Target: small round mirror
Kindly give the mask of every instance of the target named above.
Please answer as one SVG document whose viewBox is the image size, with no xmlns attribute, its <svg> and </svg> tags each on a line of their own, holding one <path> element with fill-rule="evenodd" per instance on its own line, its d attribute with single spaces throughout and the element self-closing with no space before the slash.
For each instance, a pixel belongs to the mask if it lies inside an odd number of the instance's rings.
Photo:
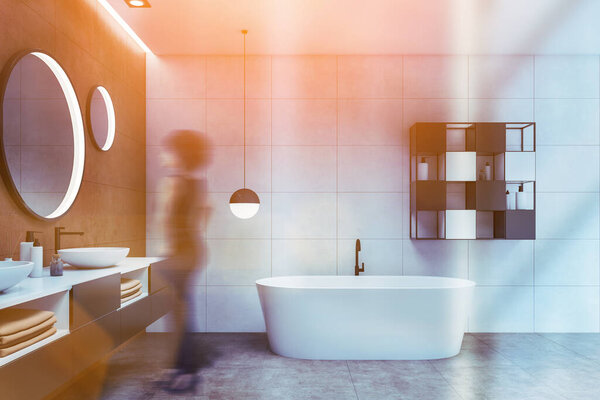
<svg viewBox="0 0 600 400">
<path fill-rule="evenodd" d="M 36 51 L 19 55 L 5 68 L 2 79 L 2 104 L 0 116 L 2 175 L 14 199 L 26 210 L 43 219 L 55 219 L 66 213 L 74 202 L 82 181 L 85 157 L 85 141 L 83 120 L 75 91 L 67 75 L 58 62 L 46 53 Z"/>
<path fill-rule="evenodd" d="M 105 151 L 109 150 L 114 142 L 115 132 L 115 114 L 112 100 L 106 88 L 102 86 L 98 86 L 93 89 L 91 94 L 88 106 L 88 114 L 89 122 L 95 144 L 100 150 Z"/>
</svg>

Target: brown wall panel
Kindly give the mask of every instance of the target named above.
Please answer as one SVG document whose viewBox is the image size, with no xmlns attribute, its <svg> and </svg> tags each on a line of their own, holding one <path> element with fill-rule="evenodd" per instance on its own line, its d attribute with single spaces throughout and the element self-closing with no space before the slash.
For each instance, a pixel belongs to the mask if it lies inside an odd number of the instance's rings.
<svg viewBox="0 0 600 400">
<path fill-rule="evenodd" d="M 113 147 L 107 152 L 99 152 L 93 145 L 88 127 L 86 125 L 86 159 L 84 176 L 79 196 L 68 214 L 56 222 L 44 222 L 24 213 L 11 198 L 4 183 L 0 183 L 0 257 L 18 257 L 18 243 L 24 239 L 26 230 L 43 231 L 38 237 L 45 250 L 45 263 L 49 263 L 54 245 L 53 227 L 60 225 L 70 230 L 86 232 L 83 237 L 64 237 L 63 246 L 68 247 L 103 245 L 108 244 L 131 247 L 130 256 L 145 256 L 145 54 L 95 0 L 0 0 L 0 66 L 4 67 L 14 54 L 27 49 L 41 49 L 53 55 L 66 71 L 74 86 L 83 114 L 87 107 L 87 97 L 94 86 L 101 84 L 109 90 L 115 104 L 117 134 Z"/>
</svg>

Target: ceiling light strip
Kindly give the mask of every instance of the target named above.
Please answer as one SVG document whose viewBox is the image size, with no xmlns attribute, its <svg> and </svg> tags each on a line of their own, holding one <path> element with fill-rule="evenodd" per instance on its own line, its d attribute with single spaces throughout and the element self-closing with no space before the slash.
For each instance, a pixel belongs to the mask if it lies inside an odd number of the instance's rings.
<svg viewBox="0 0 600 400">
<path fill-rule="evenodd" d="M 150 49 L 140 38 L 115 10 L 108 2 L 107 0 L 97 0 L 108 12 L 121 26 L 138 45 L 142 48 L 144 52 L 149 53 L 153 53 Z"/>
</svg>

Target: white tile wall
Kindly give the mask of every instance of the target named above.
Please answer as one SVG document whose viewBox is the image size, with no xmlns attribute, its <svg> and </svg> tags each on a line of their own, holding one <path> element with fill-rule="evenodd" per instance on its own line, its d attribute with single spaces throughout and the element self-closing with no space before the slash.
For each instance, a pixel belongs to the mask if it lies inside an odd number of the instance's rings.
<svg viewBox="0 0 600 400">
<path fill-rule="evenodd" d="M 596 56 L 535 56 L 535 92 L 536 98 L 598 98 L 600 94 L 599 76 L 599 58 Z"/>
<path fill-rule="evenodd" d="M 273 227 L 272 238 L 302 238 L 306 239 L 311 238 L 316 238 L 323 239 L 336 237 L 336 198 L 334 193 L 272 193 L 273 200 L 272 219 Z"/>
<path fill-rule="evenodd" d="M 600 142 L 600 107 L 598 99 L 536 99 L 535 104 L 536 132 L 536 145 L 598 145 Z"/>
<path fill-rule="evenodd" d="M 272 272 L 272 276 L 301 275 L 336 275 L 337 249 L 335 239 L 277 239 L 272 241 L 272 263 L 273 267 Z"/>
<path fill-rule="evenodd" d="M 534 242 L 523 240 L 516 241 L 510 240 L 505 241 L 483 240 L 469 241 L 469 278 L 477 282 L 478 285 L 533 285 L 533 280 L 534 276 L 533 272 Z"/>
<path fill-rule="evenodd" d="M 365 267 L 364 275 L 402 275 L 402 253 L 403 249 L 402 240 L 383 240 L 361 239 L 361 250 L 359 259 L 360 267 L 364 261 Z M 356 241 L 351 239 L 338 240 L 338 275 L 354 275 L 355 257 L 354 253 Z"/>
<path fill-rule="evenodd" d="M 426 98 L 468 98 L 468 81 L 469 77 L 468 60 L 468 56 L 413 56 L 404 58 L 404 97 L 421 99 Z"/>
<path fill-rule="evenodd" d="M 535 243 L 535 282 L 539 285 L 596 285 L 600 284 L 599 277 L 599 270 L 598 266 L 600 262 L 599 249 L 598 242 L 594 240 L 537 240 Z"/>
<path fill-rule="evenodd" d="M 206 314 L 207 330 L 210 332 L 257 332 L 264 331 L 265 327 L 256 287 L 252 286 L 207 286 Z"/>
<path fill-rule="evenodd" d="M 541 192 L 600 192 L 600 165 L 599 158 L 600 154 L 598 146 L 538 146 L 536 153 L 536 170 L 537 174 L 536 185 L 536 191 Z"/>
<path fill-rule="evenodd" d="M 338 146 L 338 192 L 401 192 L 403 185 L 403 150 L 401 146 Z"/>
<path fill-rule="evenodd" d="M 600 306 L 599 295 L 599 291 L 597 286 L 586 286 L 582 287 L 566 286 L 538 286 L 535 290 L 535 330 L 539 332 L 598 332 L 599 328 L 599 315 L 598 310 Z"/>
<path fill-rule="evenodd" d="M 266 239 L 257 239 L 253 240 L 245 239 L 208 239 L 207 246 L 210 250 L 207 256 L 208 260 L 206 267 L 208 285 L 254 285 L 255 280 L 267 277 L 271 275 L 270 255 L 271 249 L 271 241 Z"/>
<path fill-rule="evenodd" d="M 472 332 L 532 332 L 534 329 L 534 288 L 531 286 L 476 286 L 474 292 L 471 316 L 469 320 L 469 330 Z"/>
<path fill-rule="evenodd" d="M 468 73 L 469 77 L 469 98 L 533 98 L 533 81 L 534 73 L 533 69 L 534 57 L 530 56 L 470 56 Z"/>
<path fill-rule="evenodd" d="M 600 226 L 599 223 L 599 207 L 600 199 L 598 193 L 537 193 L 536 200 L 536 235 L 538 239 L 598 239 Z"/>
<path fill-rule="evenodd" d="M 250 56 L 247 65 L 246 183 L 262 198 L 260 212 L 251 220 L 238 220 L 229 212 L 228 199 L 243 179 L 241 153 L 243 125 L 240 57 L 153 57 L 148 58 L 147 113 L 147 196 L 158 190 L 157 182 L 166 172 L 160 166 L 161 139 L 170 129 L 191 128 L 207 132 L 216 146 L 213 163 L 207 172 L 212 210 L 207 226 L 208 268 L 193 281 L 198 307 L 193 311 L 199 331 L 263 331 L 264 323 L 253 281 L 263 276 L 301 274 L 353 274 L 355 238 L 361 238 L 366 275 L 420 274 L 467 277 L 477 282 L 469 330 L 480 332 L 599 331 L 600 259 L 600 59 L 596 56 Z M 409 241 L 408 129 L 414 122 L 459 121 L 537 121 L 537 241 Z M 159 252 L 161 240 L 148 222 L 147 253 Z M 151 199 L 147 204 L 149 221 L 153 208 Z"/>
<path fill-rule="evenodd" d="M 468 278 L 468 241 L 462 240 L 419 241 L 411 240 L 403 240 L 403 271 L 405 275 L 422 275 L 445 276 L 461 278 Z"/>
<path fill-rule="evenodd" d="M 379 239 L 402 238 L 402 193 L 338 193 L 338 238 L 370 238 Z"/>
<path fill-rule="evenodd" d="M 273 167 L 272 176 L 272 188 L 273 192 L 327 192 L 331 193 L 336 191 L 336 146 L 273 146 L 272 151 L 272 163 Z"/>
</svg>

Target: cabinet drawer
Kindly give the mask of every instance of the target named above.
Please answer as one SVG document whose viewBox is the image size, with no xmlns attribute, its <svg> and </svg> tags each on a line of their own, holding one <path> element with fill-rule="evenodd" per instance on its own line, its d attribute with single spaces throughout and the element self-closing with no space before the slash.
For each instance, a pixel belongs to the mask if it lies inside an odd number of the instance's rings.
<svg viewBox="0 0 600 400">
<path fill-rule="evenodd" d="M 73 362 L 75 373 L 79 373 L 108 354 L 120 344 L 120 317 L 118 311 L 114 311 L 71 332 L 72 342 L 72 350 Z"/>
<path fill-rule="evenodd" d="M 121 275 L 117 273 L 105 277 L 73 286 L 71 293 L 71 318 L 70 325 L 72 331 L 111 312 L 117 310 L 120 306 L 120 281 Z"/>
<path fill-rule="evenodd" d="M 169 312 L 172 306 L 172 291 L 168 286 L 159 291 L 154 293 L 150 296 L 151 302 L 152 322 L 156 321 Z"/>
<path fill-rule="evenodd" d="M 74 376 L 71 357 L 71 345 L 70 334 L 66 336 L 48 344 L 0 368 L 0 398 L 4 400 L 41 399 L 58 388 Z"/>
<path fill-rule="evenodd" d="M 151 323 L 151 306 L 150 297 L 145 297 L 120 309 L 119 311 L 121 322 L 121 342 L 124 342 L 146 328 Z"/>
</svg>

